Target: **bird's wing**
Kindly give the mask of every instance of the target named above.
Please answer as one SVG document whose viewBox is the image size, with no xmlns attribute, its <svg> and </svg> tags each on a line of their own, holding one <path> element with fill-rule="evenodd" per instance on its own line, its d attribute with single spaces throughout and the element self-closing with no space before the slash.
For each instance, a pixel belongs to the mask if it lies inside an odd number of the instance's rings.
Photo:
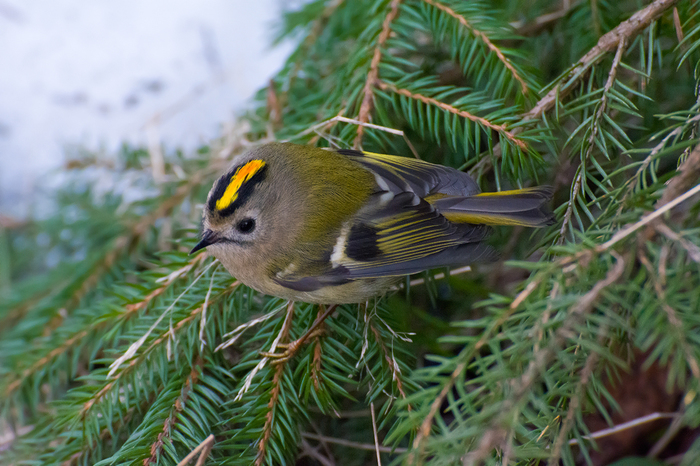
<svg viewBox="0 0 700 466">
<path fill-rule="evenodd" d="M 467 174 L 452 168 L 429 163 L 418 159 L 350 150 L 338 150 L 337 152 L 352 159 L 374 174 L 381 189 L 397 194 L 404 192 L 411 192 L 421 198 L 436 194 L 467 196 L 478 194 L 480 190 L 475 181 Z"/>
<path fill-rule="evenodd" d="M 461 265 L 472 262 L 490 260 L 494 254 L 490 247 L 480 242 L 488 232 L 488 227 L 481 225 L 458 225 L 450 222 L 429 203 L 412 192 L 404 192 L 395 195 L 387 190 L 372 195 L 367 206 L 357 217 L 343 225 L 337 241 L 330 254 L 327 271 L 312 277 L 292 274 L 278 275 L 274 279 L 282 285 L 300 291 L 310 291 L 325 286 L 342 284 L 355 279 L 405 275 L 436 267 Z"/>
</svg>

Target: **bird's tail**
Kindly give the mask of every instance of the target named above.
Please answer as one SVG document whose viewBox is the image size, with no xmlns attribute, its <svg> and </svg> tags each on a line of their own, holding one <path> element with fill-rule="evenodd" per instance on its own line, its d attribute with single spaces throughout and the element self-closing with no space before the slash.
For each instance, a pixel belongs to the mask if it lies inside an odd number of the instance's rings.
<svg viewBox="0 0 700 466">
<path fill-rule="evenodd" d="M 466 197 L 450 196 L 435 200 L 431 202 L 445 218 L 455 223 L 461 223 L 495 225 L 519 225 L 531 227 L 539 227 L 554 224 L 554 217 L 548 206 L 554 190 L 548 186 L 530 188 L 481 194 Z"/>
</svg>

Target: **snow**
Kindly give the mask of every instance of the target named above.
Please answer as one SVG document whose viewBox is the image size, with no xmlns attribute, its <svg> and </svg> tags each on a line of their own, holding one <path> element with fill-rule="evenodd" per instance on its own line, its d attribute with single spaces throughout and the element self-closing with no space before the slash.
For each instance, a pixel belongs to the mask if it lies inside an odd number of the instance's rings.
<svg viewBox="0 0 700 466">
<path fill-rule="evenodd" d="M 282 0 L 199 0 L 119 0 L 0 0 L 0 212 L 15 216 L 26 215 L 34 192 L 44 176 L 64 164 L 69 147 L 83 147 L 108 154 L 115 151 L 123 141 L 146 146 L 148 122 L 157 121 L 156 132 L 168 147 L 191 149 L 220 134 L 222 125 L 229 122 L 249 104 L 251 96 L 278 70 L 291 50 L 289 43 L 271 50 L 272 23 L 281 15 Z"/>
</svg>

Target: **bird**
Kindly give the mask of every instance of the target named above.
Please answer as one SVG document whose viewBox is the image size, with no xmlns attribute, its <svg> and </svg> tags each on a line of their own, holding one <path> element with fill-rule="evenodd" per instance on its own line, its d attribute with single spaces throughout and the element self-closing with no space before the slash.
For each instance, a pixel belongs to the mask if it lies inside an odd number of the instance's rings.
<svg viewBox="0 0 700 466">
<path fill-rule="evenodd" d="M 528 227 L 542 227 L 553 223 L 555 218 L 548 207 L 553 188 L 543 186 L 497 192 L 482 193 L 474 180 L 464 172 L 418 159 L 349 149 L 329 149 L 289 143 L 268 143 L 251 149 L 235 158 L 230 167 L 213 185 L 203 209 L 201 238 L 190 253 L 206 248 L 240 282 L 262 293 L 290 300 L 326 305 L 360 303 L 383 294 L 407 275 L 438 267 L 454 267 L 496 259 L 496 250 L 485 242 L 493 225 L 520 225 Z"/>
</svg>

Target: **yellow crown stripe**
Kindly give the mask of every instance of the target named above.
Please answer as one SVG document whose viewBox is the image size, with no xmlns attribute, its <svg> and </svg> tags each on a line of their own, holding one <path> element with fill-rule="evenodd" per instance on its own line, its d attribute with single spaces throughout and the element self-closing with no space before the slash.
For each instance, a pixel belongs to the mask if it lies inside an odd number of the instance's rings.
<svg viewBox="0 0 700 466">
<path fill-rule="evenodd" d="M 238 168 L 232 177 L 223 195 L 216 201 L 216 209 L 221 210 L 225 209 L 231 205 L 238 197 L 239 191 L 242 185 L 258 172 L 265 166 L 265 162 L 261 160 L 253 160 Z"/>
</svg>

